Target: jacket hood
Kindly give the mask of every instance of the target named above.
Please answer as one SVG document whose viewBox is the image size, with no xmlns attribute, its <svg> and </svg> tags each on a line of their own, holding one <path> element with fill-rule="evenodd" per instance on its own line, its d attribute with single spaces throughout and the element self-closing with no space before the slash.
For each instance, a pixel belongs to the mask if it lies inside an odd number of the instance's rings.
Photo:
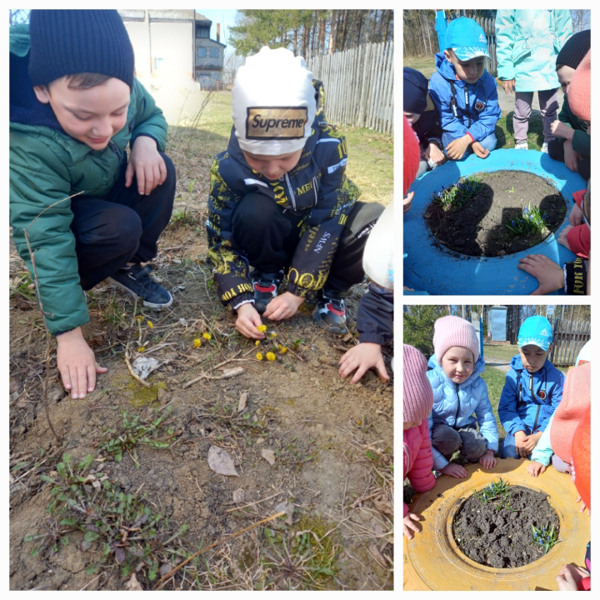
<svg viewBox="0 0 600 600">
<path fill-rule="evenodd" d="M 443 77 L 448 80 L 453 81 L 455 85 L 462 86 L 466 83 L 456 77 L 456 73 L 454 67 L 452 63 L 446 59 L 443 52 L 440 52 L 435 55 L 435 65 L 438 73 Z"/>
<path fill-rule="evenodd" d="M 30 48 L 29 25 L 12 26 L 10 32 L 10 82 L 9 86 L 10 98 L 9 102 L 10 108 L 10 122 L 36 126 L 44 126 L 65 133 L 55 116 L 53 111 L 49 104 L 43 104 L 37 100 L 29 77 L 28 70 Z"/>
<path fill-rule="evenodd" d="M 459 389 L 470 385 L 480 376 L 481 376 L 485 369 L 485 361 L 481 355 L 475 364 L 474 371 L 468 379 L 459 385 Z M 434 354 L 428 361 L 428 367 L 433 370 L 448 383 L 452 385 L 457 385 L 449 378 L 448 378 L 443 369 L 437 360 Z"/>
</svg>

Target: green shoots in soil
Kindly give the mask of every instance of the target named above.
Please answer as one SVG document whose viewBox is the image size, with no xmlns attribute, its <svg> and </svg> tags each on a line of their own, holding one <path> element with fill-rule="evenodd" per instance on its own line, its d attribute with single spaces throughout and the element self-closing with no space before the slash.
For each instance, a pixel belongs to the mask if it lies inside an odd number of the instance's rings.
<svg viewBox="0 0 600 600">
<path fill-rule="evenodd" d="M 530 234 L 543 234 L 547 227 L 545 219 L 547 215 L 541 212 L 540 208 L 536 206 L 532 208 L 529 202 L 529 206 L 523 207 L 522 214 L 511 221 L 511 224 L 505 223 L 505 228 L 515 237 Z"/>
<path fill-rule="evenodd" d="M 474 490 L 474 493 L 484 504 L 498 498 L 506 498 L 506 497 L 510 491 L 510 484 L 499 478 L 498 480 L 493 482 L 486 487 L 478 491 Z"/>
<path fill-rule="evenodd" d="M 455 211 L 461 208 L 469 200 L 477 195 L 481 190 L 483 186 L 481 177 L 477 175 L 473 175 L 460 181 L 456 185 L 435 194 L 433 199 L 435 203 L 442 207 L 446 211 Z"/>
<path fill-rule="evenodd" d="M 539 529 L 533 526 L 532 523 L 533 539 L 534 543 L 539 544 L 544 550 L 544 554 L 547 554 L 550 549 L 556 544 L 558 540 L 557 533 L 554 528 L 554 524 L 550 527 L 546 526 Z"/>
</svg>

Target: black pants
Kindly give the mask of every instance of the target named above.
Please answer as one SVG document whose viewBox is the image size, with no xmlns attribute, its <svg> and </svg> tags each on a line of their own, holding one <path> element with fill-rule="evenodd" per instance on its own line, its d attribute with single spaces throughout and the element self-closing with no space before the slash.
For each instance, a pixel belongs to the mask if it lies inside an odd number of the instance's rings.
<svg viewBox="0 0 600 600">
<path fill-rule="evenodd" d="M 564 144 L 565 140 L 562 138 L 556 138 L 548 143 L 548 154 L 553 159 L 562 162 L 565 160 L 564 153 Z M 586 182 L 590 179 L 591 169 L 589 156 L 584 157 L 578 162 L 577 171 Z"/>
<path fill-rule="evenodd" d="M 124 266 L 129 262 L 137 263 L 150 261 L 157 254 L 157 241 L 170 219 L 173 207 L 176 183 L 175 167 L 169 157 L 161 153 L 167 169 L 167 177 L 164 183 L 158 186 L 148 195 L 139 195 L 135 175 L 129 188 L 125 187 L 125 172 L 127 164 L 123 163 L 119 177 L 109 194 L 101 198 L 89 196 L 78 196 L 72 199 L 71 206 L 74 217 L 71 227 L 76 240 L 76 250 L 82 289 L 89 290 Z"/>
<path fill-rule="evenodd" d="M 302 217 L 294 214 L 278 205 L 271 199 L 261 194 L 252 193 L 246 195 L 239 203 L 233 215 L 233 235 L 235 242 L 242 250 L 249 262 L 256 270 L 266 273 L 274 273 L 290 265 L 300 238 Z M 356 202 L 348 217 L 336 251 L 324 290 L 338 296 L 345 296 L 352 285 L 362 282 L 365 274 L 361 264 L 365 245 L 372 228 L 384 209 L 380 204 Z"/>
</svg>

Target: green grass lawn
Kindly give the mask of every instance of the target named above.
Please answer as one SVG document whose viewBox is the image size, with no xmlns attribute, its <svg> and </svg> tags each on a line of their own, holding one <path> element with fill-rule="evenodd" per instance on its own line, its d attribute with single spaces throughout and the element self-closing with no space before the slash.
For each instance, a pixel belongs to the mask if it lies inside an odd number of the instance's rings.
<svg viewBox="0 0 600 600">
<path fill-rule="evenodd" d="M 499 360 L 503 360 L 509 363 L 514 356 L 518 354 L 518 345 L 488 345 L 484 344 L 484 351 L 483 349 L 484 358 L 487 362 L 487 358 L 491 358 Z"/>
<path fill-rule="evenodd" d="M 486 367 L 482 377 L 486 383 L 488 390 L 488 394 L 496 421 L 500 441 L 504 439 L 506 433 L 498 417 L 498 406 L 505 380 L 505 373 L 499 369 L 491 367 Z"/>
<path fill-rule="evenodd" d="M 495 133 L 498 140 L 497 149 L 506 148 L 514 148 L 515 144 L 512 120 L 513 115 L 512 111 L 507 114 L 503 111 L 503 115 L 498 121 L 495 129 Z M 543 127 L 541 118 L 539 113 L 534 113 L 530 119 L 528 134 L 528 144 L 530 149 L 536 150 L 540 150 L 543 143 Z M 404 57 L 403 65 L 413 68 L 421 72 L 429 80 L 435 71 L 434 56 L 427 56 L 425 57 Z M 505 94 L 502 86 L 498 83 L 498 94 Z"/>
</svg>

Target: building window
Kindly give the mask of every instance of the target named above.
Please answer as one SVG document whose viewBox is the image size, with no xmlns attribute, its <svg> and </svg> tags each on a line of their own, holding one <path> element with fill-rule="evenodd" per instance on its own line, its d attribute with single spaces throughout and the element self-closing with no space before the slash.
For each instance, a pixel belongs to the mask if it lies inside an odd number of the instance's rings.
<svg viewBox="0 0 600 600">
<path fill-rule="evenodd" d="M 196 30 L 196 38 L 204 38 L 208 39 L 210 36 L 210 30 L 209 28 L 201 27 L 197 27 Z"/>
<path fill-rule="evenodd" d="M 210 57 L 213 58 L 218 58 L 219 56 L 219 49 L 217 48 L 210 48 Z"/>
<path fill-rule="evenodd" d="M 206 58 L 207 56 L 207 49 L 202 47 L 197 49 L 197 57 L 200 58 Z"/>
</svg>

